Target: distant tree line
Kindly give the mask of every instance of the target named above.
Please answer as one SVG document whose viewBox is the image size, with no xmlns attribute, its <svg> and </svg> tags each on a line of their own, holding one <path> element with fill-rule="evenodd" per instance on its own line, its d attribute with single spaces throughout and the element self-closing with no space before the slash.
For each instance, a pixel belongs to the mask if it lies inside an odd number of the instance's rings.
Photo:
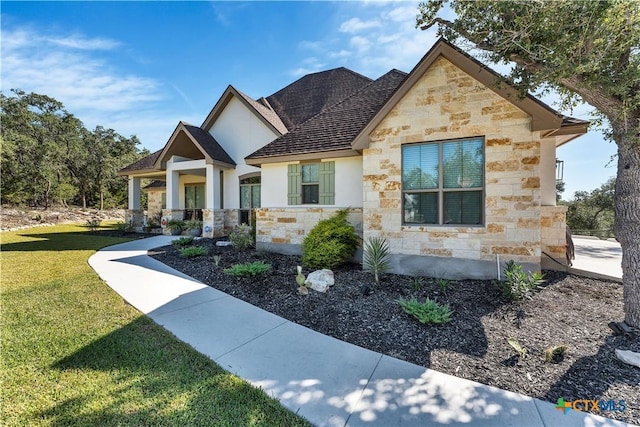
<svg viewBox="0 0 640 427">
<path fill-rule="evenodd" d="M 65 110 L 62 103 L 45 95 L 12 90 L 13 94 L 8 96 L 0 92 L 0 120 L 3 128 L 0 135 L 1 151 L 1 164 L 0 197 L 2 204 L 24 205 L 47 208 L 54 204 L 68 205 L 72 204 L 84 207 L 95 207 L 100 209 L 127 206 L 127 179 L 116 174 L 118 170 L 148 154 L 148 150 L 138 148 L 139 142 L 136 136 L 124 137 L 113 130 L 98 126 L 92 131 L 87 130 L 81 121 Z"/>
<path fill-rule="evenodd" d="M 613 177 L 599 187 L 591 191 L 576 191 L 572 200 L 568 201 L 560 201 L 559 203 L 567 206 L 567 224 L 571 229 L 574 234 L 593 235 L 603 238 L 614 237 L 614 213 L 615 179 Z"/>
</svg>

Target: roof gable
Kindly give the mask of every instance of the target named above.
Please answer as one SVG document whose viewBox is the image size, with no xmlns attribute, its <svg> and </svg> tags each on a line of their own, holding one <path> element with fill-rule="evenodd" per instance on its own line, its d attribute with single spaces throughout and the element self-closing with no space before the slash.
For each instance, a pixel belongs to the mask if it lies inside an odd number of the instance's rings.
<svg viewBox="0 0 640 427">
<path fill-rule="evenodd" d="M 249 164 L 258 164 L 286 160 L 294 158 L 302 159 L 306 157 L 317 158 L 317 153 L 326 153 L 331 152 L 333 157 L 353 155 L 359 155 L 356 151 L 352 150 L 351 143 L 358 133 L 371 119 L 404 80 L 407 74 L 397 70 L 392 70 L 336 104 L 325 109 L 299 126 L 248 156 L 245 161 Z"/>
<path fill-rule="evenodd" d="M 209 131 L 217 119 L 224 110 L 227 105 L 234 96 L 238 99 L 269 128 L 277 135 L 281 135 L 287 132 L 287 128 L 278 115 L 267 103 L 261 103 L 252 99 L 232 86 L 229 85 L 200 127 Z"/>
<path fill-rule="evenodd" d="M 278 115 L 289 131 L 331 106 L 339 102 L 371 82 L 369 78 L 343 67 L 306 75 L 266 98 L 268 103 Z"/>
<path fill-rule="evenodd" d="M 531 131 L 547 131 L 543 134 L 555 133 L 567 122 L 564 117 L 548 106 L 531 95 L 522 96 L 515 88 L 507 83 L 497 84 L 501 79 L 500 75 L 482 63 L 441 38 L 436 43 L 414 68 L 409 74 L 407 78 L 385 104 L 355 138 L 352 145 L 354 149 L 366 148 L 369 143 L 369 134 L 375 129 L 394 107 L 411 89 L 421 77 L 434 63 L 439 57 L 443 57 L 488 88 L 509 101 L 532 117 Z M 589 123 L 582 120 L 582 124 Z"/>
<path fill-rule="evenodd" d="M 225 166 L 235 166 L 235 162 L 220 145 L 210 133 L 198 127 L 185 123 L 181 121 L 176 127 L 171 137 L 159 155 L 155 163 L 155 169 L 164 169 L 164 163 L 174 155 L 196 159 L 205 159 L 206 163 L 211 164 L 219 164 Z"/>
</svg>

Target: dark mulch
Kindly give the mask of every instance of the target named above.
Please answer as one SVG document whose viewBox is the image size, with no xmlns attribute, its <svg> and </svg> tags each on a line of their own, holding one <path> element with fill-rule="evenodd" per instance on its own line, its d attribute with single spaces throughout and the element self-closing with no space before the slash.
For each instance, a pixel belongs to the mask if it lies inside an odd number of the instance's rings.
<svg viewBox="0 0 640 427">
<path fill-rule="evenodd" d="M 387 274 L 371 294 L 364 296 L 361 289 L 365 285 L 373 285 L 373 275 L 361 271 L 360 265 L 348 265 L 334 270 L 336 283 L 326 294 L 310 290 L 308 295 L 298 295 L 295 278 L 297 265 L 302 265 L 299 257 L 253 251 L 237 251 L 230 247 L 217 247 L 212 239 L 200 239 L 197 244 L 208 248 L 208 255 L 192 259 L 183 258 L 172 246 L 162 247 L 150 254 L 155 258 L 213 287 L 287 319 L 327 335 L 394 357 L 442 372 L 555 403 L 561 396 L 566 401 L 583 399 L 625 401 L 626 410 L 601 412 L 604 416 L 633 423 L 640 423 L 640 370 L 615 359 L 614 348 L 640 352 L 640 332 L 627 336 L 614 336 L 607 323 L 624 320 L 622 284 L 584 278 L 559 272 L 545 272 L 546 284 L 532 299 L 517 303 L 507 302 L 492 281 L 455 281 L 443 292 L 433 279 L 420 280 L 407 276 Z M 449 305 L 455 312 L 451 322 L 438 326 L 425 326 L 402 311 L 396 300 L 413 296 L 422 301 L 427 297 Z M 256 278 L 234 278 L 221 271 L 237 263 L 263 260 L 273 265 L 270 273 Z M 555 345 L 568 345 L 565 357 L 555 363 L 544 362 L 544 349 Z M 529 354 L 522 359 L 507 341 L 515 338 Z M 221 255 L 219 268 L 214 267 L 213 255 Z"/>
</svg>

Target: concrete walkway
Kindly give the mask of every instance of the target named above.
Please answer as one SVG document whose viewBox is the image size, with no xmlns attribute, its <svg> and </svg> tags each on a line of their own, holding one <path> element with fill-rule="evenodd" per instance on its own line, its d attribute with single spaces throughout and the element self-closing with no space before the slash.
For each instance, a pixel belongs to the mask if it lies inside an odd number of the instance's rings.
<svg viewBox="0 0 640 427">
<path fill-rule="evenodd" d="M 269 313 L 203 284 L 147 256 L 147 250 L 168 244 L 174 237 L 158 236 L 117 245 L 100 250 L 89 259 L 89 263 L 102 279 L 129 303 L 184 341 L 216 362 L 225 369 L 245 379 L 280 401 L 284 406 L 319 426 L 460 426 L 464 425 L 485 426 L 627 426 L 627 424 L 601 417 L 571 410 L 565 414 L 550 403 L 444 374 L 328 337 Z"/>
<path fill-rule="evenodd" d="M 569 271 L 576 274 L 581 274 L 593 277 L 619 281 L 622 281 L 622 249 L 618 242 L 610 240 L 602 240 L 595 237 L 581 236 L 574 236 L 573 239 L 575 250 L 575 259 L 572 267 Z"/>
</svg>

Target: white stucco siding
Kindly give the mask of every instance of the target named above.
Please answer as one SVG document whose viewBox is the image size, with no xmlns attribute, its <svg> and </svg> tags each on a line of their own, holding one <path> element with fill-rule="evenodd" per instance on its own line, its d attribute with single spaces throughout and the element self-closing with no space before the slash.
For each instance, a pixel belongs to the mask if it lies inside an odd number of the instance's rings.
<svg viewBox="0 0 640 427">
<path fill-rule="evenodd" d="M 245 164 L 244 158 L 280 136 L 274 132 L 241 101 L 233 97 L 221 113 L 209 131 L 236 163 L 236 168 L 225 171 L 224 176 L 224 200 L 223 205 L 225 209 L 239 209 L 239 177 L 250 173 L 261 172 L 260 168 Z"/>
<path fill-rule="evenodd" d="M 335 161 L 335 206 L 340 207 L 350 207 L 357 208 L 362 207 L 362 157 L 352 157 L 329 159 L 325 161 Z M 288 206 L 287 200 L 288 168 L 289 163 L 262 164 L 262 178 L 261 191 L 262 207 L 279 208 Z M 319 206 L 317 205 L 300 205 L 303 206 Z"/>
<path fill-rule="evenodd" d="M 555 139 L 542 139 L 540 146 L 540 179 L 541 205 L 546 206 L 556 206 L 556 150 Z"/>
<path fill-rule="evenodd" d="M 219 143 L 238 165 L 244 164 L 244 158 L 273 140 L 279 136 L 274 132 L 243 103 L 233 96 L 217 119 L 209 131 Z"/>
</svg>

